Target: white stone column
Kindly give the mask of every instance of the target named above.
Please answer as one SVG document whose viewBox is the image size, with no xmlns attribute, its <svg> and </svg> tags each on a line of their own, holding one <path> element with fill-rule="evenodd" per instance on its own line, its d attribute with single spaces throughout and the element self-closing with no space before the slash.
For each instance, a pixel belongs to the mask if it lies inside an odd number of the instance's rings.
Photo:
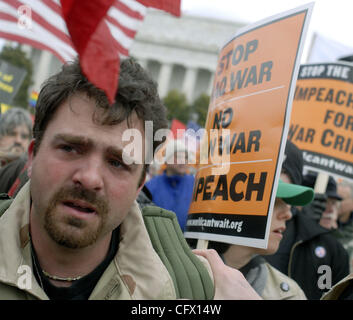
<svg viewBox="0 0 353 320">
<path fill-rule="evenodd" d="M 211 73 L 211 74 L 208 87 L 207 93 L 210 97 L 211 96 L 213 87 L 214 77 L 214 72 L 210 71 Z"/>
<path fill-rule="evenodd" d="M 22 47 L 21 47 L 24 52 L 26 53 L 28 59 L 29 58 L 31 57 L 32 50 L 33 50 L 31 46 L 30 45 L 22 44 Z"/>
<path fill-rule="evenodd" d="M 160 97 L 163 98 L 168 94 L 170 83 L 172 72 L 172 65 L 168 63 L 163 63 L 161 66 L 161 67 L 158 78 L 158 89 Z"/>
<path fill-rule="evenodd" d="M 39 91 L 42 84 L 49 76 L 51 60 L 52 59 L 52 55 L 49 51 L 43 50 L 40 57 L 39 62 L 36 68 L 35 67 L 36 71 L 34 75 L 34 82 L 33 89 L 37 91 Z"/>
<path fill-rule="evenodd" d="M 183 84 L 182 91 L 186 96 L 188 102 L 192 102 L 193 100 L 195 87 L 197 76 L 197 69 L 195 68 L 187 68 L 186 71 Z"/>
</svg>

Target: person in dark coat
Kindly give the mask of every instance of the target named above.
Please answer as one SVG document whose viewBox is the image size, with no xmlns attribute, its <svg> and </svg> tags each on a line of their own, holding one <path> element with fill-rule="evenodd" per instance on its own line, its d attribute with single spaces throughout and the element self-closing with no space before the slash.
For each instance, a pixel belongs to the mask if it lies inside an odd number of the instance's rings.
<svg viewBox="0 0 353 320">
<path fill-rule="evenodd" d="M 326 196 L 320 195 L 316 195 L 315 199 L 309 206 L 301 208 L 292 207 L 292 219 L 288 220 L 286 224 L 286 230 L 284 234 L 278 250 L 274 255 L 263 257 L 276 268 L 296 281 L 303 290 L 308 299 L 317 300 L 335 284 L 348 275 L 349 271 L 348 255 L 344 248 L 331 233 L 331 231 L 320 226 L 317 220 L 312 217 L 319 216 L 325 209 L 325 202 Z M 303 180 L 303 159 L 301 151 L 291 142 L 287 141 L 285 153 L 285 158 L 282 167 L 281 179 L 286 182 L 298 184 L 302 184 Z"/>
<path fill-rule="evenodd" d="M 6 193 L 12 197 L 16 196 L 17 193 L 23 185 L 27 182 L 29 178 L 27 173 L 27 169 L 28 165 L 27 162 L 28 158 L 27 153 L 25 153 L 15 160 L 12 161 L 0 169 L 0 193 Z"/>
</svg>

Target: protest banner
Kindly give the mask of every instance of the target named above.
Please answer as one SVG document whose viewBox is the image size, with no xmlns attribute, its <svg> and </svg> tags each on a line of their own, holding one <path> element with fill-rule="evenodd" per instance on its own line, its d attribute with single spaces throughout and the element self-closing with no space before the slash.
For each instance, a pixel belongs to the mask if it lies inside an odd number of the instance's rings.
<svg viewBox="0 0 353 320">
<path fill-rule="evenodd" d="M 25 69 L 17 67 L 9 63 L 4 61 L 0 61 L 0 103 L 10 104 L 15 96 L 23 81 L 27 73 Z"/>
<path fill-rule="evenodd" d="M 299 148 L 303 150 L 304 166 L 305 170 L 311 170 L 335 176 L 353 181 L 353 68 L 352 64 L 344 62 L 331 63 L 307 64 L 300 66 L 294 97 L 288 138 Z"/>
<path fill-rule="evenodd" d="M 309 4 L 263 20 L 256 24 L 240 30 L 220 51 L 206 125 L 207 134 L 205 134 L 201 143 L 201 152 L 200 163 L 195 179 L 194 192 L 184 236 L 188 238 L 210 240 L 263 248 L 267 246 L 271 217 L 289 125 L 290 112 L 303 44 L 313 4 Z"/>
</svg>

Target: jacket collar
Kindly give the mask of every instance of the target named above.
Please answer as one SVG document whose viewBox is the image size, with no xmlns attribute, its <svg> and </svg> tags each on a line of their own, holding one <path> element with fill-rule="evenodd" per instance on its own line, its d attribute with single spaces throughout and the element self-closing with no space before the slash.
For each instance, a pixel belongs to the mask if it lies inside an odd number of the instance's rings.
<svg viewBox="0 0 353 320">
<path fill-rule="evenodd" d="M 157 254 L 154 250 L 144 223 L 140 209 L 135 201 L 127 216 L 121 226 L 119 250 L 117 254 L 98 282 L 89 299 L 105 299 L 109 298 L 138 299 L 175 299 L 176 295 L 171 277 Z M 0 219 L 0 282 L 17 287 L 40 299 L 49 299 L 37 282 L 33 273 L 29 233 L 30 191 L 30 180 L 20 191 L 9 208 Z M 23 288 L 23 270 L 30 270 L 30 286 Z"/>
<path fill-rule="evenodd" d="M 29 182 L 21 190 L 8 209 L 0 218 L 0 281 L 19 288 L 31 294 L 40 299 L 48 299 L 45 293 L 38 284 L 34 276 L 32 263 L 29 233 L 29 213 L 30 209 Z"/>
</svg>

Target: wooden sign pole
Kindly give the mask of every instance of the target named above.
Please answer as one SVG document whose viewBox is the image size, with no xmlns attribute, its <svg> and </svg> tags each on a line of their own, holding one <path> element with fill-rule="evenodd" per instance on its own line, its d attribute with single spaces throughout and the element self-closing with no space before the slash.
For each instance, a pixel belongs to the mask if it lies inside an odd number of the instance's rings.
<svg viewBox="0 0 353 320">
<path fill-rule="evenodd" d="M 317 193 L 325 194 L 326 193 L 327 183 L 328 185 L 329 176 L 327 173 L 319 172 L 317 176 L 314 188 L 314 192 Z"/>
<path fill-rule="evenodd" d="M 207 249 L 208 247 L 208 240 L 200 239 L 198 239 L 196 249 Z"/>
</svg>

